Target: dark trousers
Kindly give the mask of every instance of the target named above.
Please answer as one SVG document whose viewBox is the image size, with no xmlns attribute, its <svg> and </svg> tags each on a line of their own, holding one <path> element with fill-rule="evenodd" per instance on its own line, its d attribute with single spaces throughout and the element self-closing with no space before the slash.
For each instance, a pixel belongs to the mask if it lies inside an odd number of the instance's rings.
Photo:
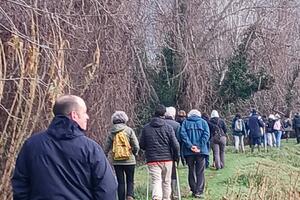
<svg viewBox="0 0 300 200">
<path fill-rule="evenodd" d="M 297 142 L 298 143 L 300 143 L 300 129 L 298 126 L 296 129 L 295 127 L 295 131 Z"/>
<path fill-rule="evenodd" d="M 217 137 L 213 138 L 212 143 L 213 147 L 213 153 L 215 164 L 216 169 L 220 169 L 225 167 L 225 152 L 226 140 L 226 136 L 220 136 L 222 137 Z"/>
<path fill-rule="evenodd" d="M 121 200 L 125 200 L 127 196 L 128 196 L 134 197 L 134 177 L 135 165 L 114 165 L 114 168 L 116 173 L 118 184 L 118 199 Z M 124 188 L 126 187 L 127 185 L 127 188 Z M 127 189 L 127 192 L 126 190 Z"/>
<path fill-rule="evenodd" d="M 204 174 L 205 164 L 205 160 L 204 156 L 200 155 L 194 155 L 190 156 L 187 156 L 186 159 L 187 164 L 189 169 L 188 176 L 188 180 L 190 188 L 194 195 L 195 194 L 199 194 L 197 193 L 203 194 L 205 185 L 205 178 Z"/>
</svg>

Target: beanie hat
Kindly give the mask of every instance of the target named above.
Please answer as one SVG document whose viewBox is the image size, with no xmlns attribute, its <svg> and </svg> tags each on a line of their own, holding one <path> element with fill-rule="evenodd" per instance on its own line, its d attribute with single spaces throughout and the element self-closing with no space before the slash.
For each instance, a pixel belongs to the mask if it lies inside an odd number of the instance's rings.
<svg viewBox="0 0 300 200">
<path fill-rule="evenodd" d="M 168 117 L 172 117 L 173 121 L 175 119 L 176 111 L 177 110 L 173 107 L 167 107 L 166 110 L 165 116 Z"/>
<path fill-rule="evenodd" d="M 274 120 L 275 120 L 275 116 L 272 114 L 270 114 L 268 118 Z"/>
<path fill-rule="evenodd" d="M 122 123 L 126 123 L 129 119 L 127 115 L 124 111 L 115 111 L 115 114 L 114 112 L 111 118 L 112 123 L 115 124 Z"/>
<path fill-rule="evenodd" d="M 218 111 L 214 110 L 213 110 L 211 114 L 211 118 L 219 117 Z"/>
</svg>

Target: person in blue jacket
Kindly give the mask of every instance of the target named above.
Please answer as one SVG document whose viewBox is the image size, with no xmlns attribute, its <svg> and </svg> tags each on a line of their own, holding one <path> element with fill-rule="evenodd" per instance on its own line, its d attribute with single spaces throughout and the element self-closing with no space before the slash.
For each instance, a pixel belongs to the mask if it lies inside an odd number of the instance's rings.
<svg viewBox="0 0 300 200">
<path fill-rule="evenodd" d="M 208 124 L 203 118 L 202 120 L 200 111 L 194 109 L 189 112 L 186 120 L 182 123 L 180 135 L 181 140 L 183 143 L 183 154 L 186 159 L 187 164 L 189 169 L 188 175 L 188 179 L 189 185 L 194 197 L 198 198 L 202 198 L 204 193 L 205 179 L 204 173 L 205 165 L 205 158 L 209 153 L 207 144 L 209 140 L 210 134 Z"/>
<path fill-rule="evenodd" d="M 103 200 L 105 199 L 116 200 L 117 182 L 109 163 L 105 156 L 103 151 L 99 145 L 94 141 L 85 136 L 84 132 L 87 128 L 87 121 L 89 118 L 86 105 L 83 99 L 77 96 L 71 95 L 65 95 L 57 99 L 53 108 L 54 117 L 47 130 L 32 136 L 26 140 L 18 156 L 12 180 L 13 196 L 14 200 L 36 200 L 40 199 L 57 200 Z"/>
</svg>

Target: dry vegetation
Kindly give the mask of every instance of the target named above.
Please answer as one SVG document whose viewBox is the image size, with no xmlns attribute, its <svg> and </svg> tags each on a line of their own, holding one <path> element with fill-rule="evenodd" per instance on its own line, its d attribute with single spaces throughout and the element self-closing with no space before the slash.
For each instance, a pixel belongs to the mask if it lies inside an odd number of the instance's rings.
<svg viewBox="0 0 300 200">
<path fill-rule="evenodd" d="M 149 114 L 142 108 L 150 102 L 158 102 L 158 97 L 149 77 L 149 68 L 158 73 L 163 63 L 156 56 L 162 56 L 162 49 L 167 47 L 177 53 L 176 74 L 169 80 L 178 79 L 179 86 L 176 92 L 176 106 L 187 109 L 197 107 L 204 111 L 209 111 L 214 107 L 223 106 L 217 91 L 227 71 L 226 61 L 233 53 L 242 40 L 244 32 L 250 27 L 255 26 L 255 38 L 248 48 L 249 61 L 252 71 L 265 70 L 275 78 L 274 86 L 271 90 L 258 92 L 249 100 L 239 101 L 237 110 L 244 111 L 254 105 L 264 112 L 275 110 L 283 112 L 296 111 L 299 107 L 298 90 L 300 85 L 298 80 L 299 68 L 299 2 L 283 0 L 211 0 L 207 1 L 191 0 L 146 0 L 128 1 L 111 0 L 107 1 L 97 0 L 73 0 L 69 1 L 55 0 L 7 0 L 0 3 L 0 122 L 0 183 L 1 199 L 11 199 L 10 180 L 16 156 L 22 144 L 32 133 L 47 126 L 52 117 L 51 106 L 56 97 L 65 93 L 77 94 L 86 99 L 91 117 L 89 131 L 89 135 L 102 144 L 110 125 L 110 116 L 114 110 L 121 109 L 127 112 L 131 119 L 130 125 L 137 126 L 143 122 L 139 116 L 147 117 Z"/>
</svg>

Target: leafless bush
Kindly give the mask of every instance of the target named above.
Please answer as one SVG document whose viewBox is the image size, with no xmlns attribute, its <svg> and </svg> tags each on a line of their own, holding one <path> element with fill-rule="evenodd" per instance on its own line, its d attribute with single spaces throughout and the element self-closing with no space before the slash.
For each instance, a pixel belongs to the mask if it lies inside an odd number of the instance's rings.
<svg viewBox="0 0 300 200">
<path fill-rule="evenodd" d="M 251 106 L 255 106 L 265 113 L 277 110 L 284 112 L 296 111 L 299 107 L 299 78 L 296 70 L 299 65 L 299 30 L 299 6 L 296 1 L 264 0 L 265 1 L 221 0 L 200 1 L 196 0 L 159 0 L 129 1 L 75 0 L 71 1 L 51 0 L 46 1 L 38 0 L 21 1 L 7 0 L 0 4 L 0 118 L 2 122 L 0 126 L 0 149 L 1 199 L 11 199 L 9 184 L 16 156 L 24 140 L 34 132 L 46 127 L 52 118 L 51 107 L 56 97 L 64 93 L 80 94 L 87 102 L 91 118 L 88 134 L 102 144 L 110 127 L 110 117 L 114 110 L 121 109 L 129 114 L 131 127 L 141 123 L 138 114 L 142 107 L 152 101 L 159 101 L 156 93 L 147 76 L 147 69 L 151 68 L 157 71 L 162 66 L 157 57 L 165 47 L 171 48 L 179 58 L 176 68 L 176 75 L 172 78 L 179 78 L 176 106 L 186 109 L 197 108 L 208 112 L 213 108 L 221 106 L 218 88 L 227 72 L 226 60 L 231 56 L 241 41 L 243 33 L 248 27 L 255 25 L 257 29 L 256 38 L 249 48 L 249 62 L 252 70 L 264 69 L 275 77 L 274 87 L 269 91 L 258 92 L 249 100 L 239 102 L 231 112 L 240 111 L 246 112 Z M 172 40 L 167 39 L 171 34 Z"/>
</svg>

